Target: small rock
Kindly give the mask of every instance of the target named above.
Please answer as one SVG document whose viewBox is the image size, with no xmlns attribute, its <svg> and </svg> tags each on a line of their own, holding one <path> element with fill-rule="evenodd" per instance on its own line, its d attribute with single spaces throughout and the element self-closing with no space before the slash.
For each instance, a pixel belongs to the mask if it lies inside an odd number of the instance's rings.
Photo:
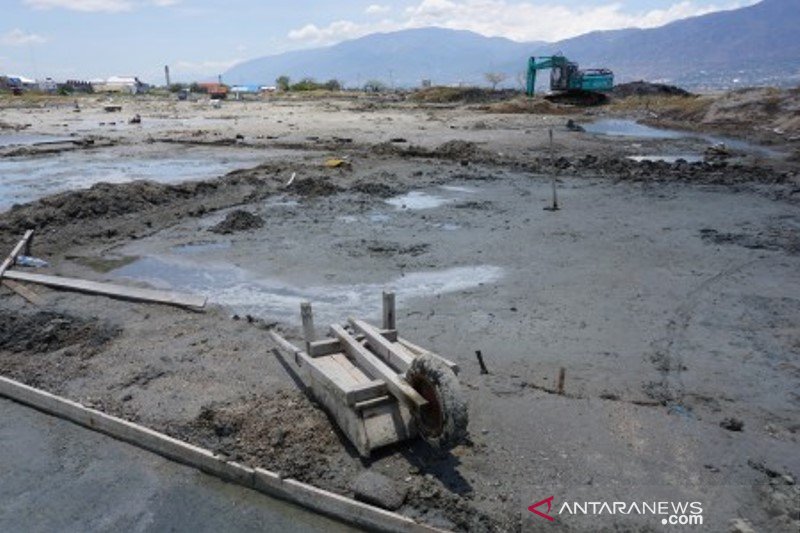
<svg viewBox="0 0 800 533">
<path fill-rule="evenodd" d="M 367 470 L 355 478 L 351 487 L 354 493 L 355 499 L 393 511 L 399 508 L 404 502 L 406 497 L 407 489 L 400 487 L 391 479 L 381 474 Z"/>
<path fill-rule="evenodd" d="M 741 432 L 744 426 L 744 422 L 740 420 L 733 417 L 723 419 L 720 423 L 720 427 L 730 431 Z"/>
</svg>

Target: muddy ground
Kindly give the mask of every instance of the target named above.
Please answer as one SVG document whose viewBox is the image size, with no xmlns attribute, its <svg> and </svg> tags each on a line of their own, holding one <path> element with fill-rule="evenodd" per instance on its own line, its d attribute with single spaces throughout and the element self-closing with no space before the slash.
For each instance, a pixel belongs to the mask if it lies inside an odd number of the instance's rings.
<svg viewBox="0 0 800 533">
<path fill-rule="evenodd" d="M 568 501 L 701 501 L 705 530 L 722 531 L 749 526 L 761 531 L 798 530 L 800 338 L 800 184 L 791 141 L 771 144 L 777 155 L 744 148 L 731 159 L 695 163 L 633 162 L 630 155 L 703 153 L 708 141 L 690 138 L 616 138 L 566 130 L 566 114 L 587 123 L 608 111 L 568 109 L 561 115 L 499 114 L 464 106 L 424 106 L 362 99 L 224 103 L 124 100 L 122 116 L 141 114 L 141 126 L 107 118 L 99 99 L 84 99 L 77 114 L 71 102 L 43 107 L 3 106 L 2 123 L 30 126 L 24 131 L 97 139 L 94 146 L 73 144 L 58 150 L 124 150 L 132 156 L 175 144 L 264 152 L 264 161 L 217 178 L 175 183 L 100 184 L 18 206 L 0 215 L 1 243 L 9 249 L 25 228 L 37 228 L 34 254 L 51 262 L 47 272 L 128 283 L 170 287 L 207 294 L 213 304 L 203 313 L 33 288 L 46 302 L 37 309 L 7 290 L 0 295 L 0 373 L 224 453 L 244 463 L 260 466 L 348 495 L 358 473 L 368 468 L 394 479 L 406 496 L 400 512 L 433 525 L 467 531 L 533 531 L 550 525 L 526 508 L 554 494 L 556 506 Z M 470 439 L 446 454 L 410 442 L 363 461 L 322 411 L 300 392 L 282 360 L 274 355 L 266 330 L 273 327 L 298 339 L 298 302 L 313 301 L 319 328 L 355 313 L 377 322 L 381 289 L 397 290 L 400 334 L 458 362 L 470 412 Z M 662 530 L 661 516 L 607 515 L 599 517 L 561 514 L 557 519 L 564 530 Z M 55 155 L 40 147 L 5 147 L 4 158 L 36 165 Z M 550 212 L 552 178 L 556 178 L 561 210 Z M 566 369 L 566 394 L 553 394 L 555 377 Z M 480 375 L 474 350 L 482 350 L 491 374 Z M 293 157 L 274 159 L 274 150 L 289 150 Z M 335 168 L 324 164 L 334 157 L 345 162 Z M 552 152 L 547 130 L 555 130 Z"/>
</svg>

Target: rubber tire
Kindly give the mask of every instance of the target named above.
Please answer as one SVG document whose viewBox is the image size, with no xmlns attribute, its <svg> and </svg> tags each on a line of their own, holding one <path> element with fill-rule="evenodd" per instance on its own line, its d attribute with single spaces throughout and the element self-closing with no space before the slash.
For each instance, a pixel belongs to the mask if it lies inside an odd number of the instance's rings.
<svg viewBox="0 0 800 533">
<path fill-rule="evenodd" d="M 415 413 L 419 433 L 425 441 L 436 448 L 449 449 L 461 443 L 467 437 L 468 415 L 467 405 L 458 380 L 453 370 L 439 359 L 430 355 L 424 354 L 415 358 L 406 374 L 407 381 L 414 387 L 418 380 L 423 379 L 433 386 L 436 392 L 434 401 L 438 402 L 438 408 L 442 416 L 442 424 L 438 431 L 427 430 L 425 424 L 420 421 L 421 413 Z"/>
</svg>

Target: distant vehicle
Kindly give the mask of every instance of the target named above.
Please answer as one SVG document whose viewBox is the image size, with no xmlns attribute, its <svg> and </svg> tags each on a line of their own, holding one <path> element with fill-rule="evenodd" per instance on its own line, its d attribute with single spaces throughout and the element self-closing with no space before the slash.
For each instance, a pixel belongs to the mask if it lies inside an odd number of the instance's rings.
<svg viewBox="0 0 800 533">
<path fill-rule="evenodd" d="M 527 81 L 527 96 L 534 96 L 536 80 L 538 70 L 551 69 L 550 89 L 554 94 L 547 96 L 548 99 L 559 102 L 589 105 L 595 105 L 603 102 L 607 99 L 604 93 L 612 90 L 614 85 L 614 76 L 611 70 L 603 68 L 580 70 L 578 63 L 570 61 L 562 55 L 531 57 L 528 62 Z"/>
</svg>

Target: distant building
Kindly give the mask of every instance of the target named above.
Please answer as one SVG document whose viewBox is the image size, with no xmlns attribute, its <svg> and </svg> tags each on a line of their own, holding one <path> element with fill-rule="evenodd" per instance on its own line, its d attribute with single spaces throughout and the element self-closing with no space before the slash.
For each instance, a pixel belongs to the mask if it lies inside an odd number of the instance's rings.
<svg viewBox="0 0 800 533">
<path fill-rule="evenodd" d="M 27 89 L 33 89 L 37 88 L 37 84 L 36 80 L 16 75 L 11 75 L 7 77 L 7 78 L 12 88 Z"/>
<path fill-rule="evenodd" d="M 225 85 L 220 83 L 212 82 L 202 83 L 198 84 L 199 88 L 204 92 L 209 95 L 210 98 L 216 100 L 221 100 L 227 98 L 228 93 L 230 89 Z"/>
<path fill-rule="evenodd" d="M 130 76 L 112 76 L 106 80 L 94 81 L 92 84 L 93 91 L 100 93 L 116 93 L 139 94 L 146 93 L 150 86 L 140 81 L 138 77 Z"/>
<path fill-rule="evenodd" d="M 38 90 L 43 92 L 50 93 L 55 93 L 58 88 L 58 83 L 54 80 L 49 77 L 45 79 L 38 81 L 36 85 L 37 85 Z"/>
</svg>

